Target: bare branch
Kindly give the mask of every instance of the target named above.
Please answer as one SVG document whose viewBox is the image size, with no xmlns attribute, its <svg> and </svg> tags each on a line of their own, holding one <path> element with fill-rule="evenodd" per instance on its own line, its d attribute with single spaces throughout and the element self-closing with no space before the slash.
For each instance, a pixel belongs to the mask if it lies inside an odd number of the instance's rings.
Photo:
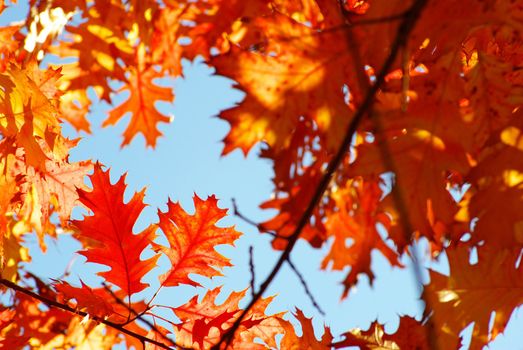
<svg viewBox="0 0 523 350">
<path fill-rule="evenodd" d="M 249 267 L 251 275 L 250 285 L 251 289 L 252 296 L 254 299 L 255 293 L 255 274 L 253 258 L 253 246 L 250 246 L 249 249 Z"/>
<path fill-rule="evenodd" d="M 427 0 L 416 0 L 404 15 L 393 43 L 391 49 L 390 53 L 376 77 L 375 83 L 369 88 L 362 103 L 357 110 L 347 129 L 342 143 L 337 152 L 330 162 L 322 178 L 291 236 L 289 236 L 288 244 L 273 268 L 254 297 L 236 320 L 232 326 L 212 349 L 220 349 L 221 343 L 226 342 L 227 346 L 232 340 L 243 319 L 265 292 L 280 270 L 283 264 L 288 258 L 298 239 L 302 231 L 309 221 L 312 214 L 315 208 L 320 201 L 329 185 L 332 177 L 337 170 L 349 149 L 353 137 L 362 120 L 371 108 L 374 102 L 375 95 L 383 84 L 385 77 L 392 66 L 398 54 L 400 49 L 407 41 L 408 37 L 426 4 Z"/>
<path fill-rule="evenodd" d="M 266 233 L 276 238 L 287 239 L 287 237 L 279 236 L 276 232 L 263 229 L 262 225 L 249 218 L 245 216 L 239 211 L 235 198 L 231 199 L 233 206 L 233 214 L 245 222 L 255 227 L 261 232 Z"/>
<path fill-rule="evenodd" d="M 308 285 L 303 276 L 293 263 L 292 263 L 290 256 L 287 260 L 287 262 L 291 268 L 297 276 L 304 289 L 306 294 L 317 311 L 323 316 L 325 316 L 325 313 L 321 308 L 315 299 L 308 286 Z"/>
</svg>

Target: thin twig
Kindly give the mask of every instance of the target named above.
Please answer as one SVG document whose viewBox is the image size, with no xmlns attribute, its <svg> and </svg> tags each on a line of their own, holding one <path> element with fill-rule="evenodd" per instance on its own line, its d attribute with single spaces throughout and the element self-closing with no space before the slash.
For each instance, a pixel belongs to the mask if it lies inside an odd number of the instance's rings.
<svg viewBox="0 0 523 350">
<path fill-rule="evenodd" d="M 323 316 L 325 316 L 325 313 L 321 308 L 315 299 L 308 286 L 308 285 L 303 276 L 297 268 L 292 262 L 290 258 L 290 256 L 287 260 L 287 262 L 291 268 L 297 276 L 304 289 L 306 294 L 317 311 Z"/>
<path fill-rule="evenodd" d="M 178 324 L 166 318 L 159 315 L 154 315 L 154 317 L 167 323 L 174 327 L 177 327 L 181 325 L 179 324 Z M 164 305 L 160 306 L 168 309 L 172 311 L 173 308 L 168 306 L 162 306 Z"/>
<path fill-rule="evenodd" d="M 249 249 L 249 267 L 251 275 L 250 285 L 251 289 L 251 294 L 254 299 L 255 293 L 255 272 L 253 258 L 253 246 L 250 246 Z"/>
<path fill-rule="evenodd" d="M 245 222 L 255 227 L 261 232 L 266 233 L 276 238 L 286 239 L 287 241 L 288 237 L 284 237 L 280 235 L 273 231 L 263 229 L 262 225 L 249 218 L 245 216 L 239 211 L 235 198 L 231 199 L 233 206 L 233 214 Z"/>
<path fill-rule="evenodd" d="M 135 318 L 146 324 L 151 329 L 162 337 L 166 341 L 170 343 L 172 347 L 173 346 L 183 349 L 182 347 L 166 336 L 152 323 L 148 320 L 143 317 L 144 314 L 148 309 L 142 313 L 138 313 L 132 308 L 128 307 L 126 303 L 124 302 L 117 296 L 114 293 L 108 286 L 105 282 L 101 282 L 104 287 L 119 305 L 126 307 L 131 314 L 134 314 Z"/>
<path fill-rule="evenodd" d="M 231 201 L 232 201 L 233 209 L 233 214 L 241 219 L 247 223 L 259 229 L 259 224 L 252 220 L 244 216 L 239 210 L 235 198 L 232 198 Z M 275 234 L 273 233 L 271 232 L 271 234 Z"/>
<path fill-rule="evenodd" d="M 321 36 L 322 35 L 332 33 L 339 31 L 350 29 L 355 27 L 385 23 L 394 21 L 399 20 L 405 17 L 407 11 L 402 13 L 377 18 L 373 18 L 362 20 L 355 21 L 322 29 L 319 29 L 309 34 L 299 35 L 290 35 L 283 37 L 276 36 L 277 39 L 283 41 L 289 41 L 302 39 L 305 37 Z"/>
<path fill-rule="evenodd" d="M 88 317 L 92 320 L 110 327 L 120 332 L 128 335 L 143 342 L 153 344 L 163 349 L 172 350 L 173 348 L 167 345 L 124 328 L 122 325 L 105 320 L 101 318 L 73 308 L 69 306 L 43 296 L 8 280 L 1 278 L 0 283 L 1 284 L 11 289 L 29 296 L 42 302 L 50 307 L 53 307 L 83 317 Z M 187 349 L 185 348 L 178 347 L 181 349 Z"/>
<path fill-rule="evenodd" d="M 228 346 L 232 340 L 243 319 L 265 292 L 280 270 L 283 264 L 288 258 L 298 239 L 302 231 L 309 221 L 312 214 L 315 208 L 320 201 L 329 185 L 333 175 L 337 170 L 349 149 L 352 140 L 359 125 L 373 104 L 375 96 L 385 79 L 385 77 L 392 66 L 397 56 L 400 49 L 406 42 L 418 18 L 426 4 L 427 0 L 416 0 L 404 15 L 395 39 L 391 47 L 390 53 L 376 77 L 375 83 L 368 90 L 362 103 L 355 113 L 348 127 L 340 147 L 335 155 L 330 162 L 322 178 L 291 236 L 289 236 L 288 244 L 266 279 L 260 286 L 259 290 L 230 328 L 213 348 L 219 350 L 223 341 Z"/>
</svg>

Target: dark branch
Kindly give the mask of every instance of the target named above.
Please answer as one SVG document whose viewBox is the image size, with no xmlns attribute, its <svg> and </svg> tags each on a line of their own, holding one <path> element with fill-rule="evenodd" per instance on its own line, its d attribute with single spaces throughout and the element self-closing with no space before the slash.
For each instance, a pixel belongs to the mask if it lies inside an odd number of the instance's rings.
<svg viewBox="0 0 523 350">
<path fill-rule="evenodd" d="M 8 280 L 1 278 L 0 283 L 1 284 L 11 289 L 29 296 L 42 302 L 50 307 L 52 307 L 83 317 L 88 317 L 94 321 L 105 325 L 139 340 L 143 343 L 148 343 L 153 344 L 160 348 L 168 350 L 172 350 L 173 348 L 162 343 L 124 328 L 124 326 L 101 318 L 73 308 L 69 306 L 43 296 L 30 290 L 20 286 Z"/>
<path fill-rule="evenodd" d="M 233 209 L 233 214 L 241 219 L 247 223 L 251 225 L 256 227 L 256 228 L 260 229 L 259 224 L 252 220 L 244 216 L 239 210 L 235 198 L 232 198 L 231 201 L 232 201 Z"/>
<path fill-rule="evenodd" d="M 250 286 L 253 299 L 255 296 L 255 272 L 253 258 L 253 246 L 250 246 L 249 249 L 249 267 L 251 275 Z"/>
<path fill-rule="evenodd" d="M 231 342 L 243 319 L 265 292 L 280 270 L 283 264 L 288 258 L 298 239 L 302 231 L 309 221 L 312 214 L 315 208 L 322 198 L 330 183 L 332 177 L 337 170 L 349 149 L 351 142 L 356 131 L 364 117 L 372 107 L 374 100 L 376 94 L 382 85 L 388 72 L 391 68 L 398 54 L 400 48 L 404 46 L 417 20 L 426 4 L 427 0 L 416 0 L 404 15 L 395 39 L 391 47 L 390 53 L 376 77 L 375 83 L 368 90 L 362 103 L 357 110 L 352 119 L 349 125 L 342 143 L 337 152 L 330 162 L 315 192 L 307 206 L 291 236 L 289 236 L 288 244 L 265 281 L 260 286 L 259 290 L 228 331 L 222 337 L 218 343 L 213 349 L 219 349 L 224 340 L 228 346 Z"/>
<path fill-rule="evenodd" d="M 257 223 L 253 220 L 245 216 L 239 211 L 235 198 L 231 199 L 233 206 L 233 214 L 245 222 L 255 227 L 261 232 L 266 233 L 276 238 L 284 239 L 287 240 L 288 238 L 277 234 L 276 232 L 264 229 L 259 223 Z"/>
<path fill-rule="evenodd" d="M 308 286 L 308 285 L 303 276 L 293 263 L 292 263 L 290 256 L 287 260 L 287 262 L 291 268 L 297 276 L 304 289 L 306 294 L 317 311 L 323 316 L 325 316 L 325 313 L 321 308 L 315 299 Z"/>
</svg>

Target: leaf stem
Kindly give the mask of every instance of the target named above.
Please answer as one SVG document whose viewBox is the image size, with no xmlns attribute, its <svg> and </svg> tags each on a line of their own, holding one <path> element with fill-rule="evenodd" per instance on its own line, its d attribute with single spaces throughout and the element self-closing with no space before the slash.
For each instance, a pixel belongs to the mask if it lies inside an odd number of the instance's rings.
<svg viewBox="0 0 523 350">
<path fill-rule="evenodd" d="M 152 323 L 148 320 L 142 316 L 149 310 L 149 305 L 142 313 L 138 313 L 132 308 L 128 307 L 126 303 L 119 298 L 107 285 L 104 281 L 102 284 L 104 287 L 119 305 L 126 307 L 128 309 L 129 313 L 134 315 L 135 319 L 137 319 L 144 323 L 163 338 L 163 339 L 171 344 L 171 346 L 175 346 L 180 348 L 181 347 L 172 340 L 166 336 Z"/>
</svg>

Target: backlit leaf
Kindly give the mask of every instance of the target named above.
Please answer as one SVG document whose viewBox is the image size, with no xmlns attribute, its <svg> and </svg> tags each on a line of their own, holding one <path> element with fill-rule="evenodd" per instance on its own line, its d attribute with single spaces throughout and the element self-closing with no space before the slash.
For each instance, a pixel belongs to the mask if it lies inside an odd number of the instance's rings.
<svg viewBox="0 0 523 350">
<path fill-rule="evenodd" d="M 140 214 L 145 207 L 143 200 L 145 189 L 135 194 L 128 203 L 124 203 L 125 182 L 125 176 L 121 177 L 117 183 L 111 184 L 108 170 L 104 172 L 98 162 L 94 167 L 94 172 L 90 177 L 93 187 L 92 191 L 78 190 L 80 201 L 94 214 L 73 222 L 78 229 L 77 238 L 84 243 L 85 250 L 79 251 L 88 261 L 109 267 L 109 271 L 97 273 L 108 282 L 116 285 L 128 296 L 141 291 L 149 285 L 140 281 L 155 266 L 158 255 L 144 260 L 139 257 L 155 237 L 156 225 L 151 225 L 138 234 L 133 234 L 133 228 Z"/>
</svg>

